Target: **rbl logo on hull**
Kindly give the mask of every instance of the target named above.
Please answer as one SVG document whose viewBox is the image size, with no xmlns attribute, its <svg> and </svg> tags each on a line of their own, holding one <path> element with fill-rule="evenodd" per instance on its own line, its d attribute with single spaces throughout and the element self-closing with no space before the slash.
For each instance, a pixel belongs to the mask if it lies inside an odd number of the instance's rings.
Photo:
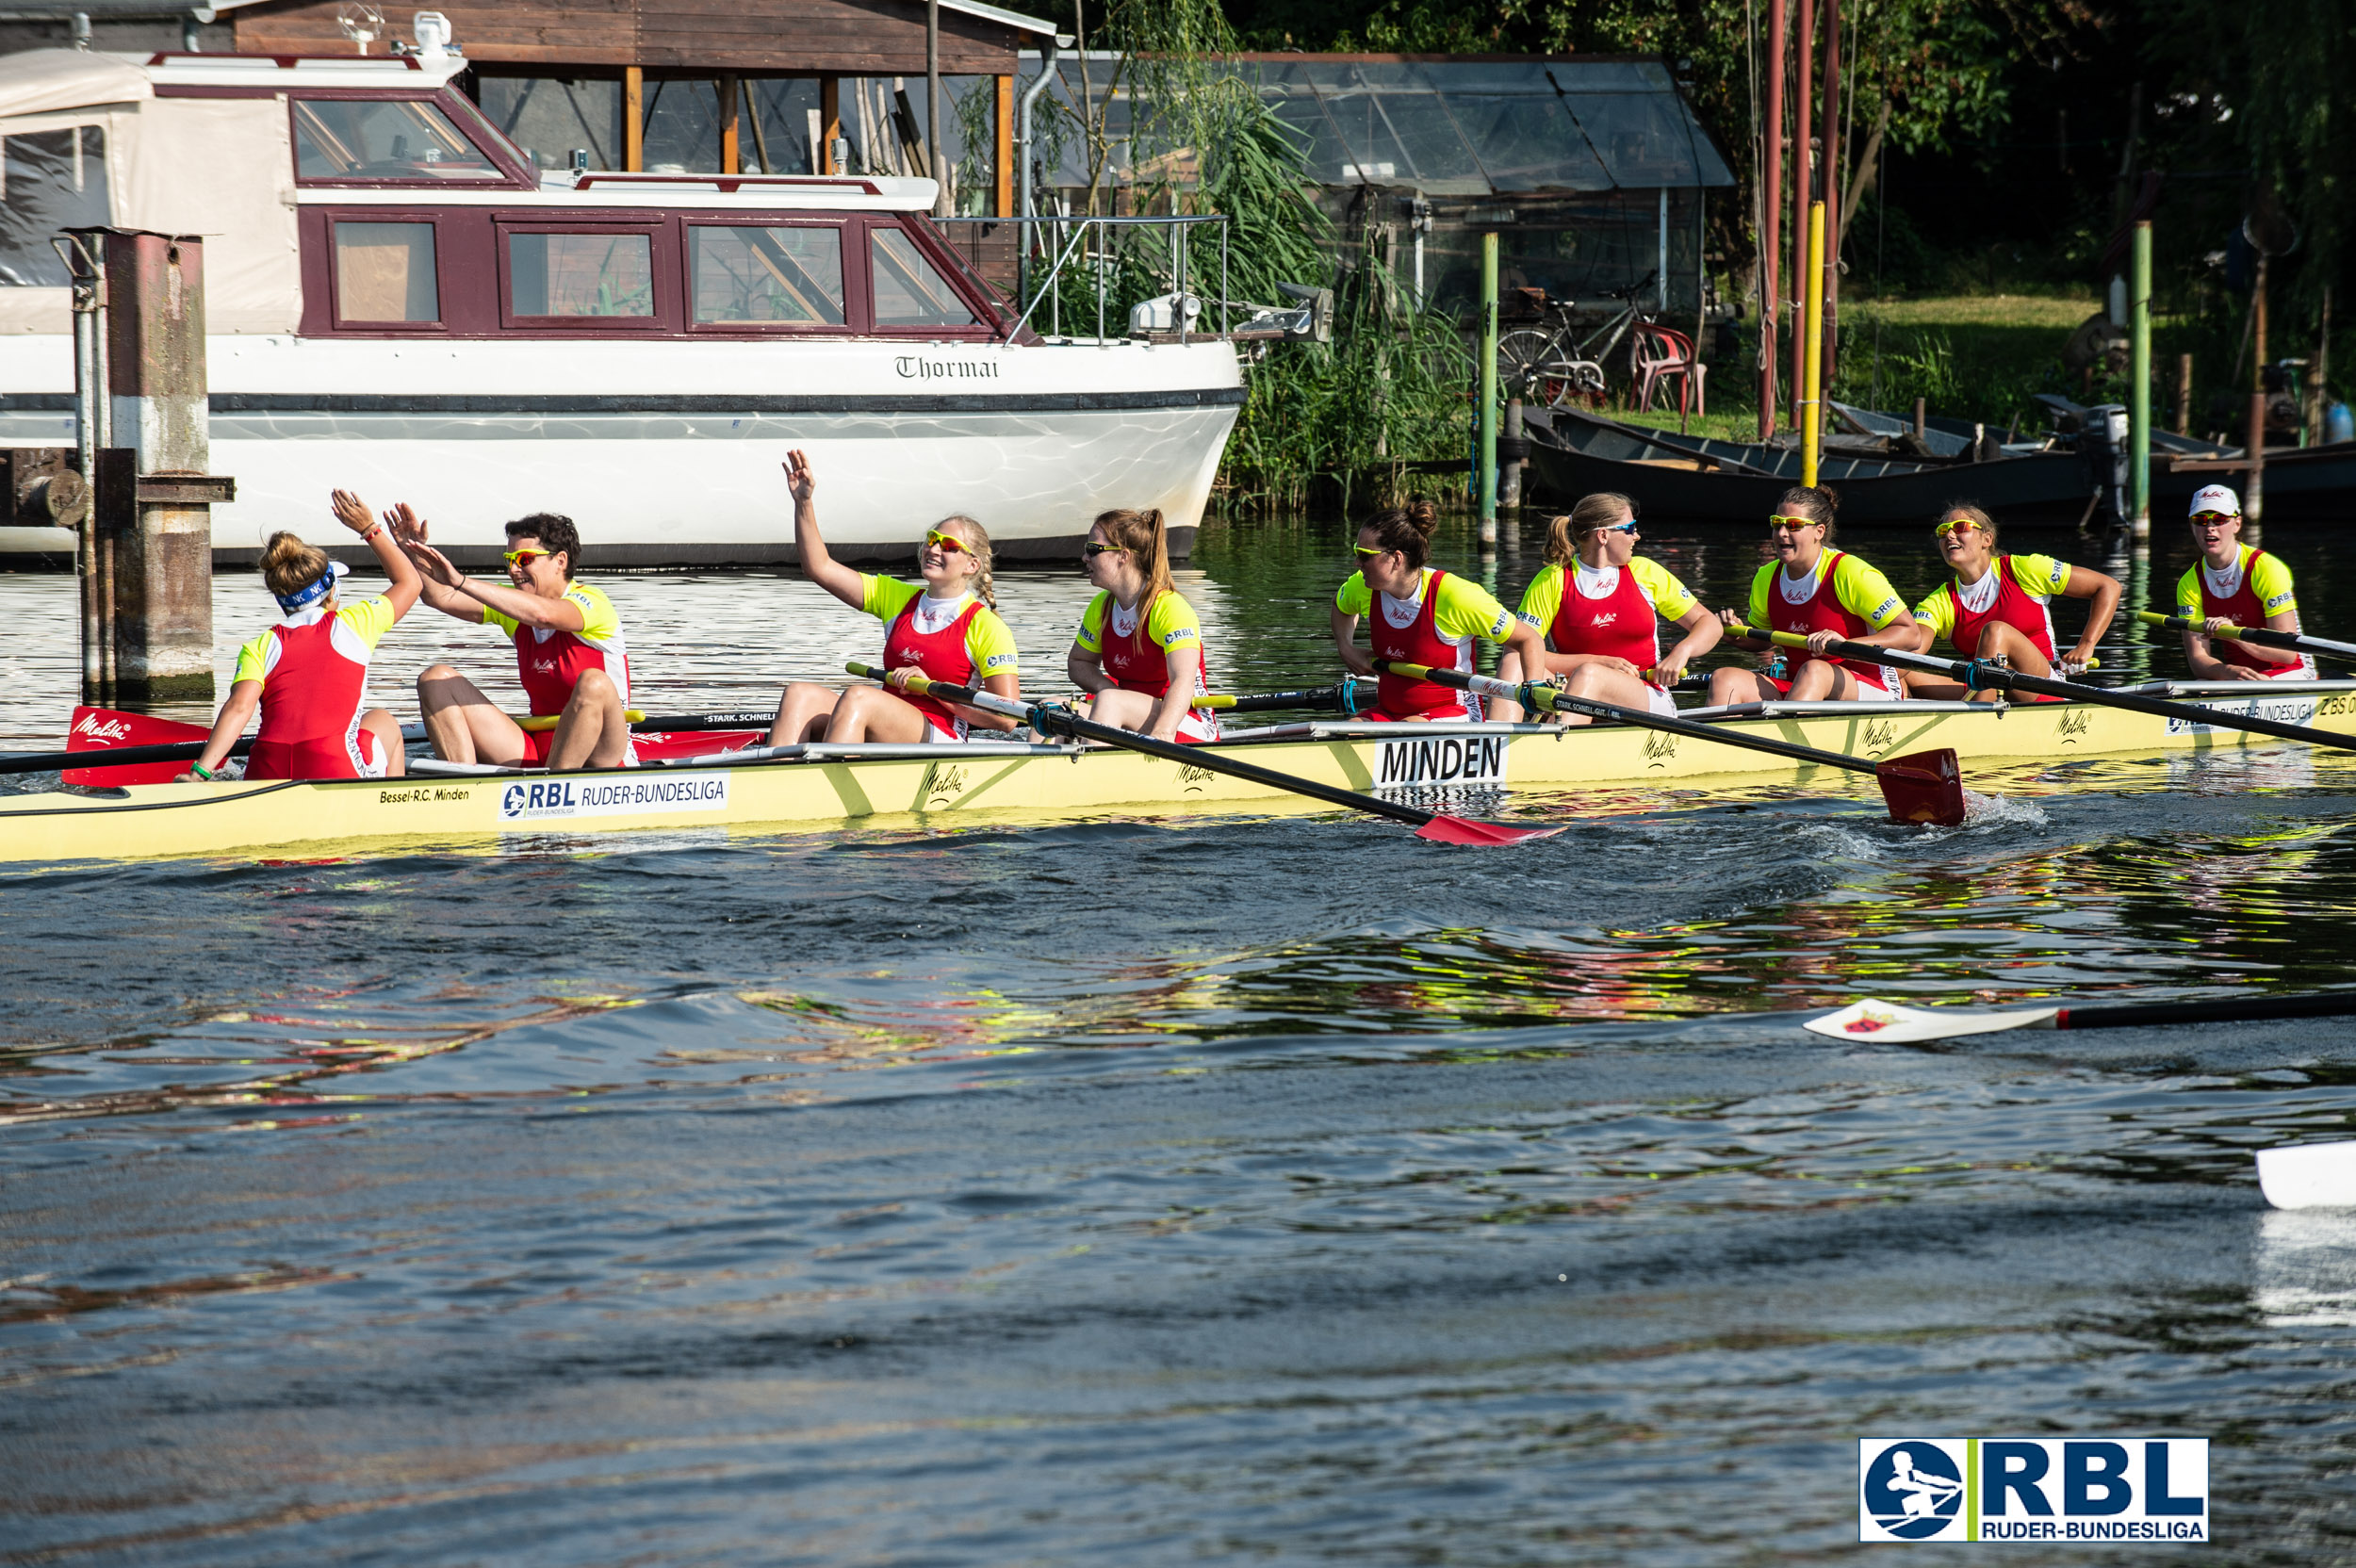
<svg viewBox="0 0 2356 1568">
<path fill-rule="evenodd" d="M 1860 1542 L 2038 1542 L 2091 1544 L 2202 1543 L 2209 1541 L 2208 1439 L 2105 1437 L 2059 1439 L 1861 1439 L 1859 1445 Z"/>
</svg>

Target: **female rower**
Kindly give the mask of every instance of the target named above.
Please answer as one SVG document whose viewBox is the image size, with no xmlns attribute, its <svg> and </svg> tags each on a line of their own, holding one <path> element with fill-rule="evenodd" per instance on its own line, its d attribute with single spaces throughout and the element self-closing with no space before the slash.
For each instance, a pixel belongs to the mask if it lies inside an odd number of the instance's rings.
<svg viewBox="0 0 2356 1568">
<path fill-rule="evenodd" d="M 1526 589 L 1519 610 L 1520 620 L 1543 632 L 1550 651 L 1543 659 L 1543 671 L 1568 678 L 1568 694 L 1619 706 L 1674 714 L 1670 691 L 1691 662 L 1716 645 L 1723 631 L 1719 621 L 1663 566 L 1635 553 L 1639 531 L 1633 501 L 1623 494 L 1605 492 L 1588 496 L 1550 525 L 1546 549 L 1547 564 Z M 1664 656 L 1661 653 L 1656 619 L 1670 619 L 1686 633 Z M 1508 652 L 1500 662 L 1500 678 L 1523 679 L 1517 654 Z M 1570 724 L 1590 722 L 1571 715 Z"/>
<path fill-rule="evenodd" d="M 1827 656 L 1834 642 L 1848 641 L 1910 652 L 1915 647 L 1915 625 L 1886 576 L 1856 556 L 1826 547 L 1834 532 L 1838 497 L 1828 488 L 1798 486 L 1787 490 L 1768 521 L 1770 547 L 1776 559 L 1760 566 L 1753 580 L 1746 617 L 1726 611 L 1724 623 L 1807 635 L 1807 649 L 1793 649 L 1788 676 L 1730 666 L 1713 672 L 1710 695 L 1713 705 L 1773 700 L 1891 700 L 1906 694 L 1895 670 L 1876 663 Z M 1781 655 L 1780 645 L 1738 637 L 1737 645 Z"/>
<path fill-rule="evenodd" d="M 2193 542 L 2201 558 L 2181 577 L 2177 591 L 2177 615 L 2216 629 L 2258 627 L 2295 633 L 2300 629 L 2291 572 L 2279 557 L 2240 542 L 2242 513 L 2236 493 L 2226 485 L 2201 488 L 2192 498 L 2188 519 Z M 2314 678 L 2317 671 L 2310 655 L 2187 631 L 2183 642 L 2193 677 L 2202 680 Z"/>
<path fill-rule="evenodd" d="M 1008 699 L 1020 696 L 1017 652 L 1013 635 L 995 612 L 990 536 L 970 517 L 951 516 L 929 531 L 916 556 L 921 585 L 858 572 L 832 560 L 821 535 L 814 509 L 814 474 L 804 453 L 795 449 L 785 466 L 794 507 L 795 540 L 804 574 L 837 598 L 885 623 L 885 687 L 856 687 L 843 692 L 810 682 L 786 686 L 768 740 L 772 745 L 810 742 L 905 743 L 963 741 L 971 729 L 1012 730 L 1014 719 L 906 692 L 910 673 L 946 683 L 973 685 Z"/>
<path fill-rule="evenodd" d="M 1544 645 L 1536 629 L 1514 619 L 1495 597 L 1470 580 L 1427 566 L 1431 537 L 1437 525 L 1437 509 L 1428 499 L 1379 513 L 1359 530 L 1354 543 L 1360 567 L 1338 591 L 1330 625 L 1344 665 L 1360 677 L 1378 674 L 1370 659 L 1353 645 L 1358 619 L 1370 616 L 1369 640 L 1374 657 L 1470 673 L 1475 638 L 1501 644 L 1518 655 L 1520 669 L 1543 669 Z M 1484 716 L 1481 698 L 1454 688 L 1382 672 L 1379 676 L 1377 709 L 1366 716 L 1379 721 L 1479 720 Z M 1495 717 L 1509 721 L 1520 717 L 1517 705 L 1498 702 Z"/>
<path fill-rule="evenodd" d="M 359 498 L 338 489 L 332 498 L 335 517 L 371 547 L 388 580 L 388 593 L 347 605 L 339 604 L 338 582 L 348 569 L 287 531 L 271 534 L 258 562 L 261 575 L 287 618 L 241 646 L 229 695 L 200 756 L 183 778 L 211 779 L 258 708 L 262 720 L 243 775 L 250 779 L 397 777 L 404 774 L 403 748 L 398 722 L 382 707 L 362 710 L 370 656 L 380 640 L 419 598 L 421 578 L 385 523 L 374 521 Z"/>
<path fill-rule="evenodd" d="M 1165 521 L 1159 509 L 1108 511 L 1096 518 L 1082 551 L 1084 569 L 1100 591 L 1088 606 L 1067 662 L 1068 676 L 1089 696 L 1089 717 L 1160 740 L 1197 743 L 1218 740 L 1219 727 L 1213 710 L 1192 706 L 1192 699 L 1209 691 L 1201 627 L 1194 609 L 1171 585 Z"/>
<path fill-rule="evenodd" d="M 1919 629 L 1915 650 L 1927 652 L 1941 635 L 1966 659 L 2003 660 L 2014 670 L 2037 678 L 2049 678 L 2056 666 L 2072 676 L 2087 668 L 2121 598 L 2122 584 L 2108 575 L 2037 554 L 1996 554 L 1997 524 L 1979 507 L 1959 502 L 1944 508 L 1933 531 L 1952 575 L 1911 612 Z M 2092 600 L 2084 630 L 2068 655 L 2059 655 L 2049 606 L 2054 595 Z M 1910 695 L 1941 700 L 1995 700 L 2001 694 L 1992 689 L 1974 691 L 1953 679 L 1909 672 L 1904 678 Z"/>
</svg>

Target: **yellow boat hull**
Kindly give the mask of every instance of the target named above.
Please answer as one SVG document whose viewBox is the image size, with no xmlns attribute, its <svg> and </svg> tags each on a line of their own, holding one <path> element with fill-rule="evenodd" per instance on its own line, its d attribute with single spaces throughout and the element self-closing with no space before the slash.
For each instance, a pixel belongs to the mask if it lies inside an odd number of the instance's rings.
<svg viewBox="0 0 2356 1568">
<path fill-rule="evenodd" d="M 545 776 L 413 776 L 402 780 L 159 784 L 98 794 L 50 792 L 0 798 L 0 863 L 262 853 L 531 837 L 812 827 L 895 817 L 973 821 L 1004 815 L 1078 817 L 1117 809 L 1146 812 L 1327 809 L 1277 790 L 1201 768 L 1121 751 L 1039 747 L 1019 754 L 936 746 L 883 757 Z M 1849 775 L 1701 740 L 1628 727 L 1450 727 L 1327 725 L 1311 737 L 1223 747 L 1264 767 L 1357 791 L 1422 787 L 1527 788 L 1735 786 Z M 1875 760 L 1948 747 L 1969 761 L 2056 764 L 2072 760 L 2286 744 L 2266 737 L 2086 704 L 1972 707 L 1910 703 L 1719 722 L 1726 728 Z M 2340 734 L 2356 734 L 2356 682 L 2318 682 L 2297 694 L 2264 692 L 2230 704 Z"/>
</svg>

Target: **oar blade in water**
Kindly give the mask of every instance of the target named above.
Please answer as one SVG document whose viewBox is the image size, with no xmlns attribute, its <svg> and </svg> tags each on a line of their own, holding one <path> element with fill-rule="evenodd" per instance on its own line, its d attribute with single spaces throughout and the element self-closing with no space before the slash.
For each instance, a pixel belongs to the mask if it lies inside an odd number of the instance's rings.
<svg viewBox="0 0 2356 1568">
<path fill-rule="evenodd" d="M 2356 1142 L 2343 1141 L 2260 1150 L 2255 1156 L 2262 1191 L 2270 1204 L 2281 1209 L 2356 1207 Z"/>
<path fill-rule="evenodd" d="M 1868 1039 L 1877 1043 L 1913 1043 L 2034 1026 L 2053 1021 L 2059 1008 L 2045 1008 L 1993 1012 L 1970 1011 L 1959 1009 L 1917 1009 L 1876 999 L 1866 999 L 1831 1014 L 1805 1021 L 1803 1028 L 1835 1038 Z"/>
<path fill-rule="evenodd" d="M 1939 749 L 1885 760 L 1874 769 L 1892 822 L 1959 826 L 1966 821 L 1967 804 L 1956 754 L 1953 749 Z"/>
<path fill-rule="evenodd" d="M 1540 828 L 1521 828 L 1497 823 L 1436 814 L 1416 831 L 1416 837 L 1436 841 L 1471 846 L 1509 845 L 1552 836 L 1562 831 L 1561 827 Z"/>
</svg>

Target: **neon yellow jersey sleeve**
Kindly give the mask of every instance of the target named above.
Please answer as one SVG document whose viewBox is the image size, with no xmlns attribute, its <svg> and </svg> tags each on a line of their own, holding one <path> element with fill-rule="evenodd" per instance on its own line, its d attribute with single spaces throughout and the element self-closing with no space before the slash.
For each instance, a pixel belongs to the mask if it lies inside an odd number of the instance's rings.
<svg viewBox="0 0 2356 1568">
<path fill-rule="evenodd" d="M 481 624 L 498 629 L 504 634 L 513 637 L 520 629 L 520 622 L 487 605 L 482 607 L 480 618 Z"/>
<path fill-rule="evenodd" d="M 1628 568 L 1653 603 L 1657 614 L 1665 620 L 1676 621 L 1688 612 L 1697 600 L 1678 579 L 1666 568 L 1649 558 L 1639 556 L 1631 559 Z"/>
<path fill-rule="evenodd" d="M 892 622 L 914 598 L 922 596 L 924 590 L 922 586 L 876 575 L 861 574 L 863 612 L 886 623 Z"/>
<path fill-rule="evenodd" d="M 998 676 L 1019 675 L 1019 661 L 1016 642 L 1006 623 L 992 611 L 984 604 L 967 624 L 966 647 L 976 672 L 974 678 L 980 680 Z"/>
<path fill-rule="evenodd" d="M 1100 591 L 1092 598 L 1085 610 L 1080 627 L 1075 636 L 1075 645 L 1083 651 L 1093 654 L 1101 652 L 1104 627 L 1109 614 L 1112 597 L 1108 591 Z"/>
<path fill-rule="evenodd" d="M 1344 614 L 1363 617 L 1371 611 L 1371 592 L 1361 571 L 1351 575 L 1338 590 L 1335 600 L 1335 608 Z"/>
<path fill-rule="evenodd" d="M 1526 588 L 1517 612 L 1520 619 L 1529 625 L 1543 631 L 1551 626 L 1560 611 L 1565 585 L 1566 571 L 1562 565 L 1550 563 L 1543 568 Z"/>
<path fill-rule="evenodd" d="M 2296 610 L 2292 572 L 2277 554 L 2267 553 L 2251 563 L 2248 557 L 2255 551 L 2245 546 L 2245 564 L 2250 572 L 2250 582 L 2266 616 Z"/>
<path fill-rule="evenodd" d="M 265 684 L 275 637 L 270 631 L 266 631 L 241 645 L 233 678 L 233 684 L 249 680 Z"/>
<path fill-rule="evenodd" d="M 1759 567 L 1755 575 L 1748 599 L 1746 624 L 1754 629 L 1763 632 L 1771 629 L 1770 596 L 1773 590 L 1773 575 L 1781 568 L 1778 563 L 1771 561 Z"/>
<path fill-rule="evenodd" d="M 1951 583 L 1941 583 L 1911 612 L 1916 622 L 1929 629 L 1934 639 L 1951 638 L 1956 620 L 1956 608 Z"/>
<path fill-rule="evenodd" d="M 1837 602 L 1845 610 L 1866 620 L 1871 629 L 1877 632 L 1892 625 L 1905 611 L 1905 605 L 1885 575 L 1853 554 L 1843 554 L 1833 572 L 1833 585 Z"/>
<path fill-rule="evenodd" d="M 1190 602 L 1172 590 L 1162 594 L 1155 600 L 1147 617 L 1147 633 L 1152 642 L 1166 653 L 1181 645 L 1202 646 L 1202 630 L 1199 618 Z"/>
<path fill-rule="evenodd" d="M 618 637 L 620 629 L 618 612 L 601 591 L 585 582 L 576 581 L 568 584 L 561 598 L 576 605 L 582 613 L 583 626 L 575 635 L 591 644 L 604 644 Z M 521 622 L 485 604 L 482 612 L 482 624 L 497 628 L 511 638 L 521 629 Z"/>
<path fill-rule="evenodd" d="M 388 598 L 378 596 L 337 608 L 336 618 L 372 651 L 396 622 L 396 615 Z"/>
<path fill-rule="evenodd" d="M 2195 621 L 2204 620 L 2200 578 L 2201 567 L 2197 561 L 2180 579 L 2176 590 L 2177 608 L 2176 612 L 2180 617 Z"/>
<path fill-rule="evenodd" d="M 1477 636 L 1495 642 L 1503 641 L 1513 624 L 1513 617 L 1497 598 L 1469 579 L 1451 573 L 1442 578 L 1433 591 L 1427 577 L 1427 590 L 1437 592 L 1433 625 L 1442 636 L 1451 638 Z"/>
<path fill-rule="evenodd" d="M 2015 581 L 2026 592 L 2034 596 L 2052 596 L 2064 594 L 2071 574 L 2070 565 L 2048 555 L 2037 554 L 2015 554 L 2010 557 L 2011 571 Z"/>
</svg>

